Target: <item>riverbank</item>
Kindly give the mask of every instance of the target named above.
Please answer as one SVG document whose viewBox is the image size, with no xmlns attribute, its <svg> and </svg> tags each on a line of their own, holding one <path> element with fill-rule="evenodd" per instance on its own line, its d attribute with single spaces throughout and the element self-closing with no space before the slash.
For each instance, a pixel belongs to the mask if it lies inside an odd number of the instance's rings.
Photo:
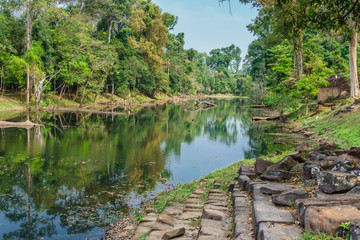
<svg viewBox="0 0 360 240">
<path fill-rule="evenodd" d="M 125 97 L 109 94 L 101 94 L 97 95 L 93 94 L 86 98 L 84 105 L 80 108 L 80 103 L 72 96 L 63 96 L 59 102 L 59 96 L 52 94 L 46 94 L 43 98 L 39 108 L 43 111 L 50 111 L 48 112 L 59 111 L 63 112 L 68 111 L 75 112 L 100 113 L 104 112 L 108 113 L 112 113 L 114 109 L 121 109 L 127 113 L 133 113 L 138 111 L 143 108 L 175 103 L 176 104 L 186 102 L 192 100 L 199 100 L 207 98 L 220 99 L 235 99 L 239 98 L 246 99 L 247 97 L 238 96 L 229 94 L 223 94 L 207 95 L 203 94 L 189 95 L 178 95 L 158 94 L 153 98 L 140 94 Z M 26 111 L 26 104 L 24 101 L 22 96 L 15 94 L 7 94 L 0 97 L 0 120 L 5 120 L 9 117 L 11 118 L 14 114 L 14 112 L 21 112 Z"/>
<path fill-rule="evenodd" d="M 306 116 L 294 118 L 286 126 L 296 132 L 303 131 L 304 134 L 308 134 L 310 138 L 317 142 L 323 146 L 330 146 L 334 144 L 341 148 L 346 148 L 356 145 L 360 145 L 358 137 L 360 133 L 358 127 L 360 123 L 360 107 L 356 104 L 349 104 L 349 102 L 344 102 L 333 106 L 321 107 L 321 112 L 317 107 L 313 112 Z M 136 225 L 149 215 L 154 214 L 158 216 L 167 208 L 172 206 L 174 203 L 185 204 L 197 188 L 208 194 L 215 188 L 220 190 L 225 193 L 234 184 L 233 180 L 237 179 L 239 169 L 243 166 L 254 166 L 256 159 L 247 159 L 233 164 L 225 168 L 216 171 L 194 182 L 178 186 L 173 190 L 159 194 L 153 201 L 147 203 L 145 207 L 137 214 L 138 221 Z M 106 239 L 112 239 L 116 238 L 116 232 L 122 232 L 127 231 L 127 237 L 121 239 L 133 239 L 132 237 L 136 232 L 136 228 L 125 224 L 125 227 L 117 229 L 116 224 L 109 230 Z M 275 153 L 267 156 L 262 156 L 269 162 L 276 163 L 288 156 L 293 150 L 276 155 Z M 301 233 L 300 239 L 317 239 L 317 234 L 326 239 L 331 239 L 333 235 L 327 235 L 309 231 Z M 193 222 L 194 229 L 198 229 L 200 234 L 201 222 L 198 217 Z M 152 227 L 148 227 L 146 232 L 139 239 L 152 239 L 147 237 L 152 229 Z M 300 171 L 295 177 L 296 185 L 305 184 L 300 181 L 301 177 Z M 225 239 L 233 239 L 235 232 L 229 230 L 227 234 L 231 234 Z M 234 205 L 228 207 L 229 212 L 233 212 Z M 290 181 L 285 184 L 295 184 Z M 230 202 L 231 195 L 227 195 Z M 309 192 L 314 192 L 312 188 Z M 251 237 L 255 237 L 253 232 Z"/>
</svg>

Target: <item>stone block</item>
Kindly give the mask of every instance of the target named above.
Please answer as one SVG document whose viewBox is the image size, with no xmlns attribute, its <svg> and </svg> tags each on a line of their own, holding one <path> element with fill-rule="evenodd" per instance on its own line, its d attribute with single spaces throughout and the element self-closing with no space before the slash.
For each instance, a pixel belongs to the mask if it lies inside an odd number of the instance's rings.
<svg viewBox="0 0 360 240">
<path fill-rule="evenodd" d="M 240 175 L 238 181 L 239 188 L 244 191 L 246 191 L 248 187 L 249 182 L 251 181 L 249 177 L 246 175 Z"/>
<path fill-rule="evenodd" d="M 275 240 L 284 239 L 288 240 L 291 239 L 300 239 L 302 233 L 302 229 L 299 227 L 295 225 L 285 225 L 274 223 L 276 224 L 268 223 L 260 223 L 257 238 L 257 240 Z"/>
<path fill-rule="evenodd" d="M 271 166 L 267 169 L 267 171 L 274 170 L 279 170 L 290 171 L 293 167 L 297 165 L 297 162 L 292 158 L 288 156 L 286 157 L 280 161 Z"/>
<path fill-rule="evenodd" d="M 358 176 L 347 173 L 342 172 L 322 171 L 317 176 L 317 183 L 322 191 L 326 193 L 331 193 L 342 192 L 347 191 L 353 188 L 357 185 L 357 177 Z"/>
<path fill-rule="evenodd" d="M 332 194 L 326 197 L 322 197 L 305 199 L 300 199 L 296 201 L 297 212 L 298 218 L 300 225 L 304 226 L 304 219 L 305 213 L 308 208 L 313 206 L 316 207 L 326 206 L 329 207 L 343 205 L 350 205 L 360 209 L 360 203 L 359 198 L 357 194 Z"/>
<path fill-rule="evenodd" d="M 277 183 L 270 183 L 272 184 L 267 184 L 261 187 L 260 190 L 261 193 L 269 195 L 278 194 L 291 190 L 294 190 L 294 187 L 288 185 Z"/>
<path fill-rule="evenodd" d="M 326 233 L 331 233 L 335 235 L 340 232 L 340 224 L 347 222 L 360 221 L 360 211 L 355 207 L 348 205 L 343 205 L 339 206 L 333 206 L 317 207 L 313 206 L 308 208 L 305 213 L 304 220 L 305 228 L 308 230 L 312 230 L 316 232 L 318 231 Z"/>
<path fill-rule="evenodd" d="M 157 219 L 157 223 L 158 222 L 172 226 L 174 226 L 175 222 L 174 219 L 172 219 L 169 215 L 162 213 L 164 214 L 160 214 Z"/>
<path fill-rule="evenodd" d="M 255 165 L 254 163 L 255 169 L 255 173 L 259 175 L 259 174 L 263 174 L 268 168 L 274 164 L 274 163 L 271 162 L 261 158 L 256 158 Z"/>
<path fill-rule="evenodd" d="M 350 228 L 350 232 L 351 240 L 360 240 L 360 222 L 352 222 Z"/>
<path fill-rule="evenodd" d="M 224 221 L 228 218 L 225 213 L 221 211 L 208 209 L 204 209 L 203 211 L 202 218 L 205 219 L 210 219 L 220 221 Z"/>
<path fill-rule="evenodd" d="M 185 228 L 181 227 L 183 228 L 178 228 L 167 231 L 165 233 L 162 238 L 162 240 L 167 240 L 177 237 L 181 236 L 185 234 Z"/>
<path fill-rule="evenodd" d="M 304 199 L 308 198 L 308 192 L 304 190 L 300 189 L 293 189 L 295 190 L 291 190 L 280 193 L 281 194 L 272 195 L 272 202 L 277 205 L 281 205 L 288 206 L 294 205 L 296 200 L 300 199 Z"/>
</svg>

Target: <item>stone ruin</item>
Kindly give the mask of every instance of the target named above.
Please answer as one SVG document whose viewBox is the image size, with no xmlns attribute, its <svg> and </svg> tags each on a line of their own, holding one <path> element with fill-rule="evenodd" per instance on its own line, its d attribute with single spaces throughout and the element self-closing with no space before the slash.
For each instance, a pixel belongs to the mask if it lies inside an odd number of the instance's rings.
<svg viewBox="0 0 360 240">
<path fill-rule="evenodd" d="M 337 98 L 346 97 L 348 96 L 350 92 L 349 79 L 346 77 L 342 77 L 340 72 L 339 74 L 330 76 L 329 77 L 329 78 L 325 80 L 330 84 L 326 87 L 320 88 L 318 96 L 318 100 L 322 102 L 327 100 L 329 98 Z"/>
</svg>

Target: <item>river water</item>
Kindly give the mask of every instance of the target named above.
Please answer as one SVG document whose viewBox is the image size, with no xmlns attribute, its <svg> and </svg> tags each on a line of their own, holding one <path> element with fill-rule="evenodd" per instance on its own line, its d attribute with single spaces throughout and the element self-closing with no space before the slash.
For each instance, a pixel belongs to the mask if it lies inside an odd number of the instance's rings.
<svg viewBox="0 0 360 240">
<path fill-rule="evenodd" d="M 131 209 L 160 191 L 170 187 L 174 184 L 190 182 L 218 169 L 245 158 L 250 158 L 271 152 L 277 149 L 283 150 L 295 146 L 295 142 L 287 140 L 286 145 L 280 144 L 273 133 L 279 131 L 273 123 L 255 123 L 250 120 L 252 116 L 260 114 L 256 109 L 247 108 L 247 103 L 240 100 L 211 100 L 216 102 L 218 106 L 210 110 L 194 111 L 187 106 L 171 105 L 144 109 L 134 115 L 119 115 L 107 116 L 87 114 L 62 114 L 42 113 L 40 120 L 44 126 L 33 128 L 29 130 L 12 128 L 0 130 L 0 239 L 97 239 L 103 237 L 107 227 Z M 24 121 L 24 116 L 20 115 L 11 119 L 15 121 Z"/>
</svg>

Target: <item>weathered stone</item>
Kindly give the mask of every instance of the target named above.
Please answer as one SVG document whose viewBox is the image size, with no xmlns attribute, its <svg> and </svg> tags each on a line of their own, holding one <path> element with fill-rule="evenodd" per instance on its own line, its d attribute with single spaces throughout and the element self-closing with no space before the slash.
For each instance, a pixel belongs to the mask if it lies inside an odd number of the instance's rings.
<svg viewBox="0 0 360 240">
<path fill-rule="evenodd" d="M 255 167 L 251 165 L 241 165 L 239 171 L 239 175 L 246 175 L 251 179 L 255 178 L 256 176 L 255 171 Z"/>
<path fill-rule="evenodd" d="M 211 189 L 209 192 L 209 194 L 214 193 L 224 193 L 220 190 L 216 189 Z"/>
<path fill-rule="evenodd" d="M 229 224 L 224 221 L 220 221 L 209 219 L 202 219 L 201 222 L 201 226 L 213 228 L 217 228 L 226 230 L 228 228 Z"/>
<path fill-rule="evenodd" d="M 204 235 L 200 235 L 197 240 L 227 240 L 227 238 L 225 237 L 219 237 Z"/>
<path fill-rule="evenodd" d="M 276 224 L 268 223 L 260 223 L 259 228 L 257 240 L 269 240 L 290 239 L 299 239 L 302 233 L 302 229 L 299 227 L 295 225 L 283 225 L 275 223 Z"/>
<path fill-rule="evenodd" d="M 357 186 L 355 187 L 346 193 L 349 194 L 360 194 L 360 186 Z"/>
<path fill-rule="evenodd" d="M 229 185 L 228 192 L 233 192 L 235 187 L 237 184 L 237 182 L 236 181 L 232 181 Z"/>
<path fill-rule="evenodd" d="M 360 222 L 352 222 L 350 228 L 350 232 L 351 240 L 360 240 Z"/>
<path fill-rule="evenodd" d="M 208 235 L 216 237 L 223 237 L 225 233 L 225 230 L 224 230 L 220 228 L 213 228 L 209 227 L 201 226 L 200 230 L 200 234 L 203 235 Z"/>
<path fill-rule="evenodd" d="M 157 222 L 152 226 L 151 231 L 167 231 L 173 228 L 170 225 L 158 222 Z"/>
<path fill-rule="evenodd" d="M 304 223 L 304 219 L 306 210 L 311 207 L 318 207 L 327 206 L 327 207 L 343 205 L 350 205 L 360 209 L 360 205 L 359 196 L 356 194 L 329 194 L 328 196 L 318 197 L 319 198 L 300 199 L 296 201 L 297 210 L 297 214 L 299 222 L 303 227 Z"/>
<path fill-rule="evenodd" d="M 352 206 L 346 205 L 338 206 L 314 207 L 309 207 L 306 211 L 304 221 L 306 230 L 312 230 L 316 232 L 318 231 L 326 233 L 331 233 L 334 235 L 339 232 L 340 228 L 340 224 L 345 222 L 360 221 L 360 211 L 356 208 Z"/>
<path fill-rule="evenodd" d="M 259 198 L 253 202 L 253 223 L 255 235 L 256 236 L 258 232 L 258 228 L 260 223 L 265 222 L 281 223 L 292 224 L 294 223 L 294 221 L 290 211 L 277 208 L 271 201 L 269 196 L 263 195 L 262 193 L 263 197 Z M 258 192 L 256 188 L 254 190 L 254 194 L 262 194 L 260 193 Z"/>
<path fill-rule="evenodd" d="M 279 170 L 290 171 L 297 163 L 294 159 L 288 156 L 286 157 L 280 161 L 271 166 L 266 170 L 268 171 L 275 170 Z"/>
<path fill-rule="evenodd" d="M 199 212 L 195 211 L 187 211 L 180 215 L 179 219 L 186 219 L 197 218 L 201 216 L 202 214 L 202 213 L 200 210 Z"/>
<path fill-rule="evenodd" d="M 205 191 L 200 189 L 197 189 L 192 193 L 200 195 L 205 193 Z"/>
<path fill-rule="evenodd" d="M 271 162 L 261 158 L 256 158 L 255 165 L 254 163 L 255 169 L 255 173 L 258 174 L 263 174 L 268 168 L 274 164 L 274 163 Z"/>
<path fill-rule="evenodd" d="M 272 176 L 276 176 L 282 178 L 280 179 L 288 180 L 295 176 L 296 175 L 292 172 L 287 171 L 283 170 L 270 170 L 268 171 L 267 171 L 266 175 Z"/>
<path fill-rule="evenodd" d="M 324 158 L 328 156 L 324 154 L 319 152 L 312 152 L 308 154 L 308 156 L 310 160 L 311 161 L 316 161 L 318 162 L 324 159 L 326 159 Z M 309 160 L 307 161 L 308 163 L 309 161 Z"/>
<path fill-rule="evenodd" d="M 259 177 L 261 180 L 275 182 L 279 182 L 284 179 L 281 178 L 283 177 L 273 175 L 262 175 Z"/>
<path fill-rule="evenodd" d="M 151 230 L 149 229 L 151 228 L 147 227 L 138 226 L 136 229 L 135 233 L 132 239 L 140 239 L 140 237 L 144 234 L 148 233 Z"/>
<path fill-rule="evenodd" d="M 165 233 L 162 238 L 162 240 L 167 240 L 177 237 L 181 236 L 185 234 L 185 228 L 181 227 L 183 228 L 178 228 L 167 231 Z"/>
<path fill-rule="evenodd" d="M 154 231 L 150 233 L 146 238 L 146 240 L 157 240 L 162 239 L 163 236 L 165 232 L 163 231 Z M 141 239 L 143 239 L 142 237 Z"/>
<path fill-rule="evenodd" d="M 302 174 L 303 180 L 314 179 L 316 179 L 316 173 L 314 176 L 315 171 L 313 170 L 314 168 L 319 170 L 320 171 L 319 165 L 315 164 L 305 164 L 303 167 L 303 176 Z"/>
<path fill-rule="evenodd" d="M 186 204 L 201 204 L 201 200 L 200 199 L 196 199 L 193 198 L 189 199 L 186 201 Z"/>
<path fill-rule="evenodd" d="M 164 214 L 171 215 L 177 215 L 182 213 L 183 209 L 179 207 L 166 207 L 163 212 Z"/>
<path fill-rule="evenodd" d="M 360 147 L 351 147 L 348 152 L 348 156 L 349 155 L 359 158 L 357 159 L 360 159 Z"/>
<path fill-rule="evenodd" d="M 204 206 L 201 204 L 186 204 L 185 207 L 186 208 L 190 209 L 195 208 L 201 208 Z"/>
<path fill-rule="evenodd" d="M 279 193 L 281 194 L 272 195 L 272 201 L 274 204 L 288 206 L 294 205 L 296 200 L 308 198 L 308 192 L 304 190 L 300 189 L 293 189 L 295 190 L 290 190 L 285 192 Z"/>
<path fill-rule="evenodd" d="M 317 179 L 317 183 L 322 191 L 326 193 L 342 192 L 347 191 L 353 188 L 357 185 L 357 176 L 355 175 L 350 174 L 341 172 L 335 172 L 323 171 L 318 174 Z"/>
<path fill-rule="evenodd" d="M 296 161 L 300 163 L 306 162 L 304 161 L 306 160 L 302 157 L 301 153 L 297 152 L 295 153 L 289 154 L 288 156 L 292 158 Z"/>
<path fill-rule="evenodd" d="M 163 223 L 171 226 L 174 226 L 175 221 L 168 215 L 166 214 L 160 214 L 157 219 L 157 222 Z"/>
<path fill-rule="evenodd" d="M 145 216 L 140 222 L 140 223 L 145 222 L 155 222 L 157 219 L 157 215 L 149 214 Z"/>
<path fill-rule="evenodd" d="M 251 181 L 249 177 L 246 175 L 240 175 L 238 180 L 238 184 L 241 190 L 247 190 L 249 182 Z"/>
<path fill-rule="evenodd" d="M 227 207 L 212 205 L 214 204 L 205 204 L 204 207 L 204 209 L 216 210 L 225 212 L 229 209 Z"/>
<path fill-rule="evenodd" d="M 205 209 L 203 211 L 202 218 L 205 219 L 210 219 L 214 220 L 223 221 L 226 219 L 227 219 L 227 217 L 225 213 L 217 210 Z"/>
<path fill-rule="evenodd" d="M 278 194 L 279 194 L 286 191 L 292 190 L 295 188 L 293 187 L 288 185 L 277 183 L 270 183 L 272 184 L 267 184 L 261 187 L 260 190 L 261 193 L 269 195 Z"/>
</svg>

